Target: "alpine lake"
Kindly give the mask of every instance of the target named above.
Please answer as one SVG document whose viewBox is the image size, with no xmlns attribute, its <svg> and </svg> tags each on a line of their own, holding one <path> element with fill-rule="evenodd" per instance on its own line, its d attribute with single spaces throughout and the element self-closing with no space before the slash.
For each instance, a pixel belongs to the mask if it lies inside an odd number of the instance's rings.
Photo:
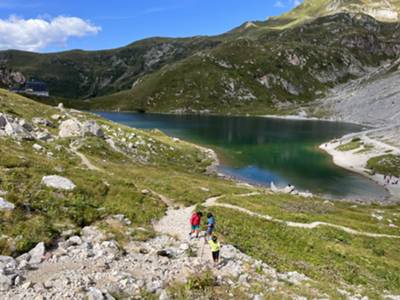
<svg viewBox="0 0 400 300">
<path fill-rule="evenodd" d="M 194 115 L 142 114 L 137 113 L 97 112 L 101 116 L 118 123 L 141 129 L 158 129 L 173 137 L 183 139 L 213 149 L 217 153 L 220 160 L 219 172 L 234 178 L 253 184 L 269 186 L 272 181 L 279 187 L 284 187 L 289 183 L 295 186 L 299 191 L 308 191 L 332 199 L 344 199 L 381 201 L 389 196 L 387 190 L 365 177 L 348 171 L 334 165 L 330 156 L 319 150 L 318 146 L 323 143 L 350 133 L 363 130 L 363 127 L 354 124 L 308 120 L 294 120 L 273 118 Z"/>
</svg>

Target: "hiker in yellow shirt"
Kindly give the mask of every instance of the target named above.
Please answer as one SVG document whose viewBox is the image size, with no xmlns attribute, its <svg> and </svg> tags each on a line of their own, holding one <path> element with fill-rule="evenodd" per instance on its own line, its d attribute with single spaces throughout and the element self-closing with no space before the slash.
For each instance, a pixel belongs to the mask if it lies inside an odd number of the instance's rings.
<svg viewBox="0 0 400 300">
<path fill-rule="evenodd" d="M 217 266 L 219 262 L 220 248 L 220 244 L 218 241 L 217 237 L 214 234 L 211 239 L 208 240 L 208 242 L 210 246 L 214 263 L 214 266 Z"/>
</svg>

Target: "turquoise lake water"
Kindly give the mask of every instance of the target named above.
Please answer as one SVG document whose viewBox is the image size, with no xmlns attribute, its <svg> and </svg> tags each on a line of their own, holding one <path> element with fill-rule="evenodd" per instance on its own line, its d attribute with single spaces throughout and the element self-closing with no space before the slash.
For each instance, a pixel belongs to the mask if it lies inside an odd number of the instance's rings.
<svg viewBox="0 0 400 300">
<path fill-rule="evenodd" d="M 98 112 L 99 115 L 116 122 L 137 128 L 148 129 L 156 128 L 170 135 L 212 148 L 217 152 L 222 161 L 219 170 L 223 173 L 250 183 L 259 184 L 269 186 L 272 180 L 277 186 L 283 187 L 289 183 L 294 185 L 300 190 L 315 193 L 334 198 L 381 200 L 389 195 L 384 188 L 364 177 L 342 169 L 333 164 L 330 156 L 318 150 L 318 146 L 323 143 L 346 134 L 362 130 L 360 126 L 352 124 L 318 121 L 290 120 L 255 117 L 206 116 L 186 115 L 174 115 Z"/>
</svg>

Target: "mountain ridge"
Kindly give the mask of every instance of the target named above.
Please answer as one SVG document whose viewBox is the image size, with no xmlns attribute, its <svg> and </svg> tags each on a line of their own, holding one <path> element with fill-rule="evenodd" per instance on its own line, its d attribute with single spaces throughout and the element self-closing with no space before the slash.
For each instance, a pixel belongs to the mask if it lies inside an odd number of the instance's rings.
<svg viewBox="0 0 400 300">
<path fill-rule="evenodd" d="M 59 98 L 68 105 L 85 109 L 130 110 L 161 112 L 203 112 L 243 114 L 267 113 L 287 114 L 306 103 L 322 97 L 327 89 L 364 75 L 388 61 L 396 59 L 400 51 L 398 39 L 399 22 L 378 21 L 385 10 L 394 12 L 388 16 L 395 16 L 400 7 L 400 0 L 383 1 L 355 0 L 344 1 L 308 0 L 288 13 L 265 21 L 248 22 L 222 35 L 210 37 L 200 36 L 189 38 L 151 38 L 135 42 L 124 47 L 109 50 L 89 51 L 76 50 L 58 53 L 40 54 L 12 50 L 0 52 L 0 87 L 20 86 L 28 78 L 38 78 L 48 83 L 52 95 Z M 46 99 L 46 103 L 57 103 L 58 99 Z"/>
</svg>

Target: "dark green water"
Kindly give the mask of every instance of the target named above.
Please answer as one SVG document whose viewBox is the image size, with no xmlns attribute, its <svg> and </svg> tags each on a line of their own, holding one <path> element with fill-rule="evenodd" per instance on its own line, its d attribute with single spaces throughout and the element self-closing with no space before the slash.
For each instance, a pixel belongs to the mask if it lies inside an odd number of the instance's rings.
<svg viewBox="0 0 400 300">
<path fill-rule="evenodd" d="M 191 141 L 211 148 L 217 151 L 222 160 L 220 171 L 224 173 L 248 182 L 267 185 L 272 181 L 278 186 L 283 187 L 289 183 L 295 185 L 299 190 L 308 191 L 336 198 L 343 198 L 381 200 L 388 196 L 384 188 L 361 176 L 347 171 L 335 166 L 328 155 L 318 150 L 318 145 L 351 132 L 360 131 L 361 127 L 357 125 L 331 122 L 288 120 L 251 117 L 193 116 L 99 112 L 100 115 L 113 121 L 137 128 L 150 129 L 157 128 L 172 136 Z"/>
</svg>

